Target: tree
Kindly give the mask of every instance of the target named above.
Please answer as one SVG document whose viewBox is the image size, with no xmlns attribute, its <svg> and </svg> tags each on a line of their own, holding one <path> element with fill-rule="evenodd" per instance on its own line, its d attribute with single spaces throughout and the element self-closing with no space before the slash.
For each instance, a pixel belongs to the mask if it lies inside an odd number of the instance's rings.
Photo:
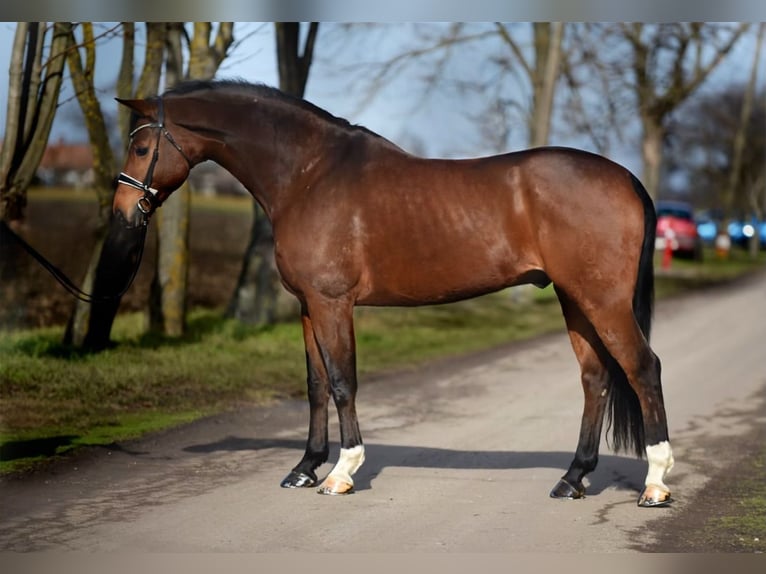
<svg viewBox="0 0 766 574">
<path fill-rule="evenodd" d="M 165 203 L 155 216 L 158 234 L 158 242 L 156 271 L 151 291 L 150 312 L 150 328 L 170 336 L 181 336 L 185 330 L 189 251 L 190 190 L 188 183 L 184 183 Z M 171 88 L 183 79 L 193 79 L 208 80 L 213 78 L 220 65 L 224 60 L 233 41 L 233 22 L 223 22 L 218 25 L 216 33 L 211 42 L 212 22 L 195 22 L 189 42 L 189 59 L 187 73 L 183 72 L 182 42 L 186 37 L 183 23 L 169 24 L 167 41 L 166 87 Z"/>
<path fill-rule="evenodd" d="M 496 23 L 499 35 L 515 57 L 513 61 L 523 69 L 532 90 L 531 104 L 528 115 L 528 144 L 533 147 L 547 145 L 549 141 L 555 89 L 561 71 L 562 47 L 565 25 L 560 22 L 532 23 L 533 41 L 532 57 L 528 57 L 523 49 L 504 24 Z"/>
<path fill-rule="evenodd" d="M 761 23 L 758 28 L 757 38 L 752 62 L 749 82 L 745 92 L 738 125 L 735 133 L 732 153 L 733 157 L 731 170 L 725 191 L 725 201 L 730 203 L 737 190 L 737 185 L 742 177 L 742 166 L 748 129 L 751 125 L 751 121 L 753 113 L 753 101 L 755 97 L 757 86 L 757 78 L 762 47 L 766 30 L 766 24 Z M 762 176 L 759 184 L 752 185 L 749 191 L 748 196 L 750 206 L 759 219 L 763 218 L 761 204 L 757 197 L 763 190 L 766 180 Z M 758 253 L 760 237 L 758 233 L 754 233 L 750 241 L 750 256 L 755 259 Z"/>
<path fill-rule="evenodd" d="M 107 128 L 94 84 L 94 74 L 96 59 L 96 41 L 92 22 L 83 22 L 80 26 L 82 33 L 82 40 L 79 44 L 74 29 L 70 30 L 67 63 L 74 90 L 85 119 L 93 158 L 94 184 L 99 208 L 95 232 L 95 243 L 85 277 L 80 288 L 86 292 L 93 293 L 93 283 L 111 218 L 111 202 L 116 164 L 110 143 Z M 80 347 L 86 339 L 92 304 L 76 299 L 64 336 L 64 343 Z"/>
<path fill-rule="evenodd" d="M 38 167 L 47 144 L 58 101 L 72 24 L 67 22 L 57 22 L 51 26 L 44 22 L 19 22 L 16 27 L 10 65 L 8 101 L 4 141 L 0 154 L 0 219 L 10 221 L 22 219 L 26 201 L 26 193 Z M 45 38 L 51 33 L 49 48 L 45 50 Z"/>
<path fill-rule="evenodd" d="M 273 234 L 270 222 L 258 205 L 254 200 L 254 213 L 250 239 L 244 258 L 237 284 L 225 314 L 250 324 L 272 324 L 277 320 L 278 301 L 281 291 L 274 256 L 274 245 Z M 300 41 L 301 23 L 275 23 L 280 90 L 297 97 L 303 97 L 313 57 L 314 47 L 319 24 L 315 22 L 310 23 L 303 46 Z"/>
<path fill-rule="evenodd" d="M 671 115 L 697 90 L 711 73 L 723 60 L 747 28 L 748 24 L 726 25 L 702 23 L 673 23 L 654 25 L 639 23 L 623 23 L 611 28 L 628 47 L 628 66 L 618 52 L 618 59 L 612 62 L 613 67 L 630 73 L 621 75 L 622 81 L 627 83 L 635 96 L 642 129 L 642 151 L 643 169 L 642 180 L 651 197 L 656 199 L 659 193 L 664 141 L 667 135 L 667 125 Z"/>
<path fill-rule="evenodd" d="M 123 98 L 135 97 L 140 99 L 157 93 L 164 59 L 164 50 L 167 27 L 165 23 L 146 23 L 146 41 L 143 68 L 134 91 L 133 82 L 133 52 L 135 45 L 135 31 L 133 23 L 123 23 L 123 53 L 120 69 L 118 73 L 117 96 Z M 126 283 L 130 270 L 125 264 L 136 252 L 138 237 L 110 226 L 95 272 L 92 293 L 96 296 L 115 294 Z M 109 346 L 111 329 L 120 304 L 120 298 L 97 299 L 91 305 L 87 332 L 81 347 L 94 351 L 101 350 Z M 124 115 L 120 116 L 120 130 L 123 140 L 123 150 L 127 147 L 129 116 Z"/>
</svg>

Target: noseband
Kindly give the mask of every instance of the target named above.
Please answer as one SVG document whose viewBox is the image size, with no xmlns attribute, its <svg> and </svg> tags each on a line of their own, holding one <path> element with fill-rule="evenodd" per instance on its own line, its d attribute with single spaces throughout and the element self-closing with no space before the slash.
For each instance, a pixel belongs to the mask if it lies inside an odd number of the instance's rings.
<svg viewBox="0 0 766 574">
<path fill-rule="evenodd" d="M 141 190 L 144 195 L 137 201 L 137 208 L 145 216 L 142 224 L 147 225 L 149 217 L 154 210 L 161 205 L 157 197 L 158 190 L 151 187 L 155 167 L 158 160 L 161 136 L 165 137 L 178 151 L 186 161 L 191 170 L 192 162 L 164 125 L 164 108 L 162 96 L 157 98 L 158 112 L 157 121 L 141 125 L 128 134 L 131 142 L 137 132 L 145 128 L 157 129 L 157 135 L 152 157 L 143 182 L 123 172 L 118 175 L 117 182 Z"/>
</svg>

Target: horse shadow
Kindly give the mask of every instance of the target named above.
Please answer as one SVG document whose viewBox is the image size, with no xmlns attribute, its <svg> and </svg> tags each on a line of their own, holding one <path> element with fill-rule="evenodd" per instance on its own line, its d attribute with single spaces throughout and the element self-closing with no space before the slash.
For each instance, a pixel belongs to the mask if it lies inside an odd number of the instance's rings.
<svg viewBox="0 0 766 574">
<path fill-rule="evenodd" d="M 471 451 L 430 447 L 365 443 L 366 461 L 354 477 L 355 491 L 371 490 L 373 481 L 384 469 L 391 467 L 445 469 L 515 470 L 549 468 L 560 469 L 562 476 L 573 459 L 573 453 L 560 451 Z M 646 461 L 624 456 L 601 454 L 597 469 L 586 478 L 588 495 L 596 495 L 608 488 L 638 492 L 643 488 L 643 481 L 646 471 Z M 220 452 L 255 451 L 269 449 L 288 449 L 303 452 L 306 441 L 293 439 L 257 439 L 231 436 L 214 442 L 189 446 L 183 449 L 185 452 L 202 454 Z M 339 443 L 331 443 L 330 463 L 334 463 L 333 454 L 338 452 Z"/>
</svg>

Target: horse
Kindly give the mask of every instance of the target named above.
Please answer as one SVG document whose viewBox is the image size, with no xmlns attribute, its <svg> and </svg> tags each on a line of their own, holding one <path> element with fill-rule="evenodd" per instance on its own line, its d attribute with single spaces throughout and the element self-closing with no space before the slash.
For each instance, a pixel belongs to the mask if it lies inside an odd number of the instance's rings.
<svg viewBox="0 0 766 574">
<path fill-rule="evenodd" d="M 364 462 L 365 452 L 356 411 L 357 381 L 353 310 L 355 306 L 414 306 L 450 303 L 522 284 L 554 285 L 581 374 L 584 402 L 579 438 L 571 465 L 549 494 L 556 499 L 579 499 L 585 497 L 584 477 L 596 468 L 603 421 L 612 432 L 612 448 L 647 457 L 648 468 L 638 507 L 667 506 L 672 500 L 664 480 L 673 463 L 661 386 L 660 361 L 649 344 L 654 288 L 653 260 L 656 216 L 652 200 L 638 179 L 626 168 L 600 155 L 572 148 L 543 147 L 472 159 L 427 159 L 412 155 L 382 136 L 272 87 L 236 80 L 186 81 L 156 97 L 118 101 L 132 110 L 130 141 L 113 199 L 114 220 L 129 228 L 146 225 L 151 214 L 186 180 L 193 166 L 210 159 L 234 175 L 259 203 L 272 224 L 276 264 L 284 287 L 299 300 L 306 360 L 309 412 L 308 437 L 302 458 L 280 484 L 285 488 L 316 487 L 320 494 L 340 495 L 354 492 L 353 476 Z M 332 397 L 340 424 L 340 454 L 329 474 L 319 483 L 315 470 L 328 460 L 328 403 Z"/>
</svg>

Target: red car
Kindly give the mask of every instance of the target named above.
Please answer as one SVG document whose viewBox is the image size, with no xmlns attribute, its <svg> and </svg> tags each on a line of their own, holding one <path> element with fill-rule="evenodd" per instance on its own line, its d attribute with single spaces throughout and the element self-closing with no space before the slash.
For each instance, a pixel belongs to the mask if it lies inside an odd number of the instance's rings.
<svg viewBox="0 0 766 574">
<path fill-rule="evenodd" d="M 702 260 L 702 244 L 693 215 L 693 209 L 688 203 L 677 201 L 658 201 L 656 205 L 657 218 L 656 239 L 656 250 L 665 250 L 669 241 L 673 255 L 698 260 Z"/>
</svg>

